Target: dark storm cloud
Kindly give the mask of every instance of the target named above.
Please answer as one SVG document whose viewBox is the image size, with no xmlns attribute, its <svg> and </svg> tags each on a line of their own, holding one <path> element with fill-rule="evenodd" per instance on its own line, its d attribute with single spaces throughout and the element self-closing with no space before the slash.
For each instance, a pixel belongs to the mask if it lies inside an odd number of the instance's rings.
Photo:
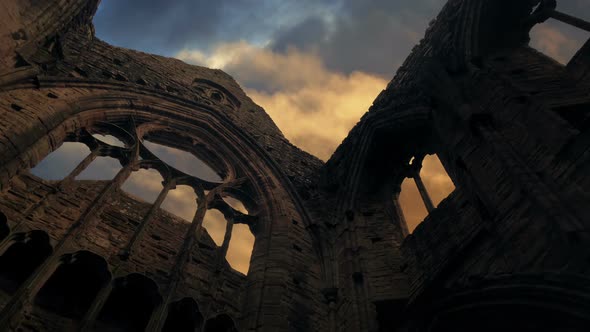
<svg viewBox="0 0 590 332">
<path fill-rule="evenodd" d="M 207 48 L 211 43 L 223 40 L 244 38 L 269 29 L 268 25 L 272 23 L 267 14 L 270 4 L 265 1 L 239 0 L 218 0 L 214 1 L 196 0 L 103 0 L 94 20 L 98 36 L 110 43 L 125 47 L 159 54 L 170 55 L 185 47 Z"/>
<path fill-rule="evenodd" d="M 271 47 L 276 51 L 283 52 L 290 47 L 294 47 L 318 54 L 330 69 L 346 73 L 359 70 L 378 74 L 385 78 L 390 79 L 396 69 L 408 55 L 411 49 L 422 37 L 429 21 L 435 17 L 447 0 L 425 0 L 421 1 L 407 0 L 392 1 L 388 0 L 369 0 L 365 1 L 343 0 L 339 9 L 332 17 L 320 16 L 310 17 L 294 26 L 278 30 L 275 34 Z M 557 45 L 549 39 L 554 37 L 548 33 L 536 33 L 533 37 L 547 39 L 542 42 L 556 45 L 557 51 L 547 54 L 560 60 L 570 57 L 575 50 L 589 38 L 586 32 L 549 20 L 544 28 L 559 33 L 569 45 Z M 590 7 L 587 0 L 562 0 L 557 2 L 559 10 L 590 21 Z M 533 39 L 532 46 L 538 48 L 539 43 Z M 542 51 L 549 51 L 546 46 Z"/>
<path fill-rule="evenodd" d="M 226 0 L 209 1 L 199 0 L 103 0 L 94 22 L 96 26 L 98 36 L 113 44 L 163 55 L 172 55 L 184 48 L 196 48 L 205 50 L 217 42 L 243 40 L 260 43 L 269 41 L 274 51 L 283 51 L 291 45 L 305 51 L 315 50 L 330 68 L 347 73 L 356 70 L 378 73 L 388 78 L 423 33 L 429 20 L 436 15 L 444 0 L 402 1 L 382 0 L 326 0 L 322 1 Z"/>
<path fill-rule="evenodd" d="M 435 17 L 445 1 L 441 0 L 412 1 L 408 0 L 395 1 L 387 0 L 370 0 L 364 1 L 346 0 L 341 3 L 339 10 L 328 17 L 324 16 L 311 17 L 295 26 L 290 28 L 277 31 L 272 46 L 275 51 L 283 51 L 289 47 L 294 47 L 315 52 L 322 58 L 329 68 L 346 73 L 359 70 L 378 74 L 384 77 L 390 78 L 414 45 L 418 42 L 423 35 L 429 21 Z"/>
</svg>

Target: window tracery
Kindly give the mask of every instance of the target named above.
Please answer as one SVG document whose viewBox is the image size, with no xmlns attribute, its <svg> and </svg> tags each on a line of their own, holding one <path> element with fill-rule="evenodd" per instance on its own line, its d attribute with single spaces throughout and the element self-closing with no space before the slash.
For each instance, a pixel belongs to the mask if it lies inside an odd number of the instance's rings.
<svg viewBox="0 0 590 332">
<path fill-rule="evenodd" d="M 398 217 L 403 225 L 407 228 L 408 233 L 412 233 L 415 228 L 433 211 L 435 210 L 439 203 L 451 193 L 455 188 L 454 184 L 436 155 L 425 155 L 412 157 L 406 167 L 404 174 L 404 178 L 400 186 L 399 192 L 394 194 L 394 205 L 397 211 Z"/>
<path fill-rule="evenodd" d="M 36 296 L 35 303 L 49 310 L 60 314 L 69 317 L 81 318 L 87 311 L 98 293 L 104 285 L 110 281 L 111 277 L 106 261 L 101 257 L 91 252 L 85 251 L 79 251 L 72 254 L 65 255 L 61 258 L 59 266 L 47 281 Z"/>
<path fill-rule="evenodd" d="M 149 122 L 137 123 L 132 117 L 118 122 L 99 122 L 81 128 L 67 135 L 64 144 L 73 143 L 84 146 L 88 151 L 85 157 L 77 159 L 78 164 L 57 185 L 65 184 L 75 180 L 107 180 L 115 184 L 117 188 L 153 205 L 140 224 L 125 250 L 122 250 L 120 256 L 125 259 L 131 255 L 144 230 L 152 220 L 159 209 L 164 209 L 190 223 L 197 223 L 196 229 L 205 228 L 208 232 L 197 232 L 201 234 L 207 233 L 217 245 L 218 255 L 222 260 L 228 259 L 230 265 L 246 275 L 254 242 L 251 228 L 256 223 L 257 201 L 245 193 L 251 191 L 247 178 L 238 178 L 237 174 L 243 173 L 218 155 L 201 140 L 188 133 L 177 133 L 162 124 Z M 230 244 L 235 236 L 236 243 Z M 45 159 L 50 158 L 59 148 Z M 236 261 L 236 257 L 246 261 Z M 234 224 L 244 226 L 239 226 L 234 229 Z M 41 169 L 46 166 L 34 168 Z"/>
<path fill-rule="evenodd" d="M 554 0 L 541 0 L 524 22 L 530 32 L 531 46 L 545 53 L 559 62 L 566 65 L 574 58 L 576 54 L 588 40 L 588 32 L 590 32 L 590 22 L 581 18 L 574 16 L 560 10 L 558 2 Z M 560 39 L 559 47 L 555 47 L 555 40 Z M 524 71 L 520 73 L 521 76 L 526 73 Z"/>
</svg>

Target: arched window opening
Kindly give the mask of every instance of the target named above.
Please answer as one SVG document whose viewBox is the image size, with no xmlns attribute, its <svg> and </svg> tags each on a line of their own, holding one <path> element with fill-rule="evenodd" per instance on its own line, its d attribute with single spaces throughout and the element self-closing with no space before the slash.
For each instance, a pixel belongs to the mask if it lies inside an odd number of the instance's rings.
<svg viewBox="0 0 590 332">
<path fill-rule="evenodd" d="M 14 238 L 14 242 L 0 257 L 0 288 L 10 293 L 14 292 L 35 270 L 45 259 L 51 255 L 53 249 L 50 243 L 49 237 L 46 232 L 36 230 L 26 233 L 15 234 Z"/>
<path fill-rule="evenodd" d="M 109 157 L 97 157 L 81 174 L 76 177 L 76 180 L 112 180 L 116 175 L 122 168 L 121 163 L 117 159 Z"/>
<path fill-rule="evenodd" d="M 223 180 L 216 171 L 215 171 L 207 164 L 193 154 L 185 151 L 151 142 L 145 139 L 142 144 L 151 152 L 161 160 L 173 167 L 185 173 L 207 181 L 218 183 L 222 182 Z"/>
<path fill-rule="evenodd" d="M 202 227 L 207 230 L 207 232 L 213 240 L 217 246 L 221 246 L 223 243 L 225 235 L 227 225 L 227 221 L 224 215 L 219 210 L 215 209 L 209 209 L 206 213 L 203 220 Z"/>
<path fill-rule="evenodd" d="M 162 330 L 164 332 L 192 332 L 201 331 L 201 326 L 203 322 L 203 317 L 195 300 L 191 298 L 183 298 L 183 299 L 170 304 L 166 320 Z"/>
<path fill-rule="evenodd" d="M 229 316 L 225 314 L 221 314 L 214 318 L 207 320 L 205 325 L 204 332 L 238 332 L 233 321 Z"/>
<path fill-rule="evenodd" d="M 232 268 L 246 275 L 248 274 L 250 262 L 255 240 L 254 236 L 250 230 L 249 226 L 244 224 L 235 224 L 232 229 L 231 238 L 226 256 L 226 259 Z"/>
<path fill-rule="evenodd" d="M 153 169 L 141 169 L 132 173 L 122 186 L 121 189 L 127 193 L 139 198 L 144 201 L 150 203 L 154 203 L 163 188 L 163 178 L 157 170 Z"/>
<path fill-rule="evenodd" d="M 101 288 L 110 281 L 111 276 L 109 272 L 107 263 L 103 258 L 93 253 L 86 251 L 80 251 L 73 254 L 65 255 L 62 259 L 62 263 L 55 271 L 41 289 L 35 299 L 36 304 L 48 310 L 67 317 L 80 318 L 86 313 Z"/>
<path fill-rule="evenodd" d="M 239 200 L 233 197 L 229 196 L 225 196 L 223 197 L 222 197 L 225 202 L 235 210 L 247 215 L 249 213 L 247 209 L 243 203 Z"/>
<path fill-rule="evenodd" d="M 155 308 L 161 301 L 161 297 L 158 291 L 157 285 L 150 279 L 142 275 L 134 273 L 124 277 L 115 279 L 113 289 L 98 317 L 97 324 L 100 330 L 143 331 L 148 323 L 152 313 Z"/>
<path fill-rule="evenodd" d="M 90 149 L 85 144 L 77 142 L 64 142 L 59 148 L 52 152 L 38 164 L 30 170 L 32 174 L 46 180 L 62 180 L 71 173 L 86 156 L 90 154 Z"/>
<path fill-rule="evenodd" d="M 8 236 L 10 232 L 10 229 L 8 225 L 8 219 L 7 217 L 4 213 L 0 211 L 0 240 L 2 240 Z"/>
<path fill-rule="evenodd" d="M 161 208 L 189 222 L 193 220 L 195 214 L 197 209 L 197 196 L 193 188 L 185 185 L 176 186 L 176 189 L 169 191 L 161 206 Z"/>
<path fill-rule="evenodd" d="M 545 22 L 534 26 L 530 33 L 531 40 L 529 45 L 539 51 L 559 62 L 566 65 L 590 37 L 590 33 L 554 19 L 550 19 Z"/>
<path fill-rule="evenodd" d="M 408 172 L 407 176 L 402 183 L 398 200 L 402 215 L 405 220 L 408 230 L 411 233 L 441 201 L 447 197 L 456 188 L 448 175 L 442 164 L 436 155 L 427 155 L 421 160 L 418 158 L 412 158 L 411 162 L 408 166 Z"/>
<path fill-rule="evenodd" d="M 122 147 L 122 148 L 126 146 L 125 143 L 118 138 L 112 135 L 108 134 L 92 134 L 93 137 L 98 140 L 106 144 L 117 147 Z"/>
</svg>

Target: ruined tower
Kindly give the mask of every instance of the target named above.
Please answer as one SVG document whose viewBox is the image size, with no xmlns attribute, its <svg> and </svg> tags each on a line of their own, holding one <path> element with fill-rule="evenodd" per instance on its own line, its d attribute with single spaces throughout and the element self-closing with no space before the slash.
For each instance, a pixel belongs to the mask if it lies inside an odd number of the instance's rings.
<svg viewBox="0 0 590 332">
<path fill-rule="evenodd" d="M 95 37 L 91 20 L 99 0 L 8 0 L 0 2 L 0 329 L 6 331 L 492 331 L 586 331 L 590 323 L 590 130 L 590 43 L 586 43 L 566 66 L 529 47 L 529 29 L 551 17 L 590 32 L 590 23 L 557 11 L 552 1 L 476 0 L 449 0 L 388 86 L 326 164 L 289 143 L 263 110 L 249 99 L 231 77 L 220 71 L 188 65 L 180 61 L 107 45 Z M 422 159 L 436 153 L 457 188 L 436 207 L 419 179 Z M 30 171 L 67 143 L 76 143 L 88 153 L 60 179 L 46 180 Z M 430 213 L 410 235 L 398 202 L 402 180 L 413 177 Z M 255 240 L 247 274 L 234 270 L 226 258 L 236 228 L 250 231 Z M 150 204 L 127 194 L 120 188 L 136 173 L 149 170 L 161 180 L 161 189 Z M 197 209 L 189 222 L 160 208 L 172 191 L 182 186 L 196 196 Z M 188 152 L 212 172 L 193 174 L 174 165 L 150 148 L 152 144 Z M 225 234 L 217 244 L 202 223 L 211 210 L 219 210 L 225 220 Z M 104 179 L 83 179 L 84 172 L 105 159 L 116 162 L 116 172 Z"/>
</svg>

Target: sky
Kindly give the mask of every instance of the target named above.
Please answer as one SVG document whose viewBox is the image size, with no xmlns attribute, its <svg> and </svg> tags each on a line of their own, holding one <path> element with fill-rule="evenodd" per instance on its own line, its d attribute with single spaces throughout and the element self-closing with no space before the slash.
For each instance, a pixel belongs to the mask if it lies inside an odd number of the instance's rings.
<svg viewBox="0 0 590 332">
<path fill-rule="evenodd" d="M 326 161 L 391 78 L 412 48 L 422 37 L 428 24 L 440 10 L 446 1 L 440 0 L 223 0 L 212 1 L 196 0 L 102 0 L 94 20 L 97 36 L 114 45 L 180 59 L 188 63 L 221 69 L 234 77 L 252 99 L 264 108 L 291 143 Z M 564 64 L 590 36 L 584 32 L 551 20 L 545 24 L 535 27 L 531 34 L 531 45 Z M 448 195 L 454 187 L 435 158 L 426 158 L 422 176 L 436 203 Z M 402 206 L 411 231 L 424 217 L 426 212 L 412 181 L 405 181 L 402 190 Z M 590 21 L 590 7 L 587 0 L 560 0 L 557 7 L 562 11 Z M 176 210 L 186 209 L 179 201 Z"/>
<path fill-rule="evenodd" d="M 253 100 L 264 108 L 283 132 L 294 144 L 324 160 L 327 159 L 394 74 L 412 48 L 422 37 L 428 24 L 438 13 L 446 1 L 442 0 L 224 0 L 213 1 L 193 0 L 103 0 L 94 19 L 97 36 L 111 44 L 180 59 L 186 62 L 224 70 L 235 78 Z M 566 62 L 588 37 L 586 33 L 551 20 L 532 31 L 532 45 L 561 62 Z M 590 9 L 585 0 L 559 0 L 558 10 L 590 20 Z"/>
</svg>

